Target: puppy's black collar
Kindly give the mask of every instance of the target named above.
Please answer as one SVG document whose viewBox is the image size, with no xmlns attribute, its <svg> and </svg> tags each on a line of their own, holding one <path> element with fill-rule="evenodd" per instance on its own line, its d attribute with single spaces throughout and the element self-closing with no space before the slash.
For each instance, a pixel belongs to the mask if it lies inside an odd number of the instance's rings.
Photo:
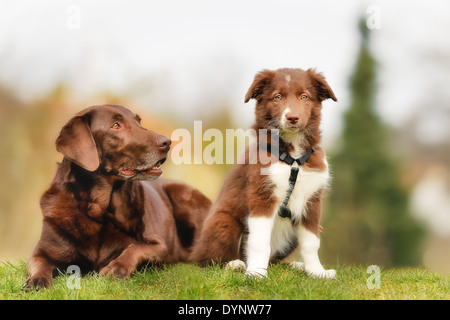
<svg viewBox="0 0 450 320">
<path fill-rule="evenodd" d="M 314 151 L 315 151 L 315 148 L 313 147 L 312 146 L 311 150 L 301 157 L 296 159 L 292 157 L 286 152 L 283 152 L 280 156 L 279 154 L 279 159 L 284 162 L 291 166 L 292 166 L 294 162 L 297 162 L 299 166 L 301 166 L 306 163 L 306 162 Z"/>
</svg>

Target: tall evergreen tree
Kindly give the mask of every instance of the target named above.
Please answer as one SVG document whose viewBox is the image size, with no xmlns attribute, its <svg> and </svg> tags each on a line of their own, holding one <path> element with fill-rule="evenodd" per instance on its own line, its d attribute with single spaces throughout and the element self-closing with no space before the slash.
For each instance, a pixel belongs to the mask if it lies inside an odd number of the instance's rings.
<svg viewBox="0 0 450 320">
<path fill-rule="evenodd" d="M 376 79 L 377 64 L 369 49 L 370 32 L 362 18 L 359 25 L 361 40 L 359 55 L 349 84 L 351 91 L 351 104 L 345 115 L 342 142 L 335 154 L 330 157 L 334 178 L 328 213 L 328 224 L 342 230 L 342 233 L 329 240 L 333 242 L 333 251 L 338 250 L 341 262 L 358 262 L 388 265 L 410 265 L 419 263 L 418 247 L 423 234 L 422 229 L 408 212 L 408 194 L 400 184 L 399 163 L 394 157 L 389 141 L 389 132 L 375 111 Z"/>
</svg>

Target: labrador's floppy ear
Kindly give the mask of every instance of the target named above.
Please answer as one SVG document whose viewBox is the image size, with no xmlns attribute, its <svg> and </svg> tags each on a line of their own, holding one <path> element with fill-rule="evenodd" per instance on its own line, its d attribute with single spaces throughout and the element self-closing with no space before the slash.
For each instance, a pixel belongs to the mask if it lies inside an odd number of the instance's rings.
<svg viewBox="0 0 450 320">
<path fill-rule="evenodd" d="M 256 74 L 253 82 L 245 96 L 245 103 L 247 103 L 251 98 L 259 100 L 260 95 L 264 93 L 264 89 L 273 79 L 275 75 L 275 71 L 265 69 Z"/>
<path fill-rule="evenodd" d="M 87 122 L 88 116 L 77 115 L 70 120 L 68 122 L 62 129 L 56 141 L 56 150 L 64 155 L 64 156 L 78 165 L 89 171 L 95 171 L 99 165 L 99 158 L 96 145 Z"/>
<path fill-rule="evenodd" d="M 313 69 L 309 69 L 308 68 L 307 73 L 315 85 L 317 90 L 317 94 L 320 101 L 322 101 L 330 98 L 334 101 L 337 101 L 337 98 L 322 74 L 317 72 Z"/>
</svg>

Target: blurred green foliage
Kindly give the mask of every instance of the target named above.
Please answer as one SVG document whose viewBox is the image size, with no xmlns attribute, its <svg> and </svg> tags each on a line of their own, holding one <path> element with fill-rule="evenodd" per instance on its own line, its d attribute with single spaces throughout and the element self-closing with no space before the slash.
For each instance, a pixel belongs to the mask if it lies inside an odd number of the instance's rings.
<svg viewBox="0 0 450 320">
<path fill-rule="evenodd" d="M 325 223 L 329 231 L 325 235 L 325 255 L 334 253 L 342 263 L 359 262 L 377 264 L 386 266 L 413 265 L 419 264 L 421 257 L 420 252 L 424 230 L 412 217 L 408 209 L 408 193 L 400 183 L 400 174 L 401 162 L 389 142 L 389 131 L 375 111 L 376 81 L 377 64 L 369 49 L 370 32 L 363 19 L 360 23 L 361 45 L 354 71 L 350 79 L 351 105 L 345 114 L 341 145 L 330 157 L 331 166 L 334 178 Z"/>
</svg>

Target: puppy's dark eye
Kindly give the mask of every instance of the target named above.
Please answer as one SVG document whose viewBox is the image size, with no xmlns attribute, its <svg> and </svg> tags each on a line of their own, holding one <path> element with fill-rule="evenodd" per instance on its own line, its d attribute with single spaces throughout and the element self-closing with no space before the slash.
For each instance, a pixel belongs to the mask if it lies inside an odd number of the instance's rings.
<svg viewBox="0 0 450 320">
<path fill-rule="evenodd" d="M 303 93 L 303 94 L 300 95 L 300 99 L 304 101 L 308 100 L 308 95 L 307 95 Z"/>
<path fill-rule="evenodd" d="M 280 94 L 278 94 L 274 96 L 274 100 L 279 101 L 282 99 L 282 95 Z"/>
<path fill-rule="evenodd" d="M 115 123 L 111 126 L 111 130 L 112 129 L 116 130 L 121 128 L 120 124 L 117 122 Z"/>
</svg>

